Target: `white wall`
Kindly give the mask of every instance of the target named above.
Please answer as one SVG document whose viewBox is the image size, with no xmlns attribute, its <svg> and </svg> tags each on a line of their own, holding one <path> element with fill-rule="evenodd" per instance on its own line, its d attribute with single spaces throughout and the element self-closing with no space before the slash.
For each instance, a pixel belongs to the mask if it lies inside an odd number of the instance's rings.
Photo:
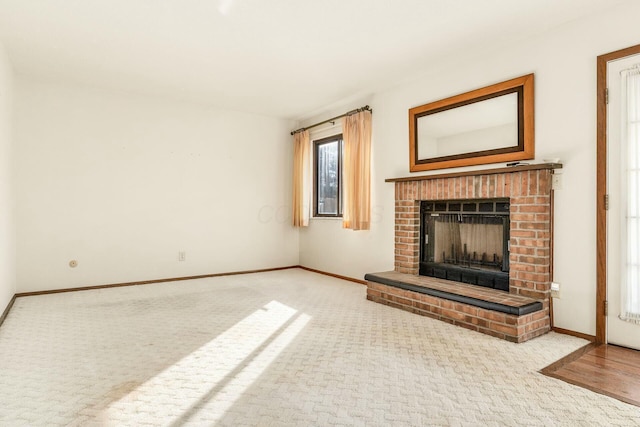
<svg viewBox="0 0 640 427">
<path fill-rule="evenodd" d="M 293 125 L 289 121 L 124 93 L 41 82 L 18 75 L 15 86 L 15 157 L 18 291 L 22 292 L 285 266 L 298 264 L 298 233 L 289 223 L 292 152 L 288 133 Z M 186 251 L 186 262 L 178 262 L 178 251 Z M 67 265 L 72 258 L 79 262 L 75 269 Z"/>
<path fill-rule="evenodd" d="M 0 315 L 4 311 L 14 294 L 16 289 L 15 258 L 15 227 L 13 211 L 14 205 L 12 170 L 12 133 L 11 128 L 13 77 L 11 66 L 2 45 L 0 43 Z"/>
<path fill-rule="evenodd" d="M 300 260 L 302 265 L 361 279 L 366 272 L 389 270 L 393 268 L 394 210 L 393 184 L 385 183 L 384 178 L 408 176 L 408 108 L 533 72 L 535 76 L 535 105 L 536 161 L 551 157 L 560 157 L 564 165 L 562 172 L 563 189 L 556 192 L 554 279 L 561 284 L 561 298 L 554 301 L 554 326 L 595 335 L 596 271 L 595 263 L 596 241 L 595 233 L 596 155 L 596 59 L 598 55 L 640 43 L 636 17 L 640 15 L 640 2 L 630 2 L 624 7 L 619 7 L 603 14 L 573 22 L 553 31 L 513 46 L 504 46 L 434 64 L 434 70 L 420 79 L 374 95 L 370 102 L 373 109 L 373 172 L 372 176 L 374 221 L 371 231 L 354 232 L 341 229 L 338 221 L 312 221 L 310 227 L 300 233 Z"/>
</svg>

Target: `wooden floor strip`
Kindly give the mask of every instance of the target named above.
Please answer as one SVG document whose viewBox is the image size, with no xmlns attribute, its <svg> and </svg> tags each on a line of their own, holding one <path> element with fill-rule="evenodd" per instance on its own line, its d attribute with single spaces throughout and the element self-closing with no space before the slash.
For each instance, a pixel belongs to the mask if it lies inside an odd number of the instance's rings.
<svg viewBox="0 0 640 427">
<path fill-rule="evenodd" d="M 640 370 L 640 357 L 638 357 L 640 352 L 633 350 L 611 345 L 605 346 L 600 346 L 595 349 L 594 355 L 610 360 L 614 360 L 623 363 L 625 363 L 636 368 Z"/>
<path fill-rule="evenodd" d="M 627 375 L 630 373 L 640 374 L 640 368 L 634 366 L 624 362 L 617 360 L 598 356 L 591 353 L 584 356 L 581 362 L 589 364 L 597 367 L 601 369 L 604 369 L 619 373 L 623 375 Z"/>
<path fill-rule="evenodd" d="M 636 406 L 640 406 L 640 351 L 625 348 L 611 345 L 601 345 L 590 344 L 539 371 L 546 375 L 617 399 Z"/>
</svg>

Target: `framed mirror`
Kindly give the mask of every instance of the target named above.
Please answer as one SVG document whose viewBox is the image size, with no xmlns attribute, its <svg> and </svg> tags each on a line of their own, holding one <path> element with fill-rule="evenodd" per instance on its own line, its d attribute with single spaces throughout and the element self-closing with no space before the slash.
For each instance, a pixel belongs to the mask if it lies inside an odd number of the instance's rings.
<svg viewBox="0 0 640 427">
<path fill-rule="evenodd" d="M 516 161 L 534 158 L 534 74 L 524 76 L 430 103 L 409 109 L 410 172 L 484 164 Z"/>
</svg>

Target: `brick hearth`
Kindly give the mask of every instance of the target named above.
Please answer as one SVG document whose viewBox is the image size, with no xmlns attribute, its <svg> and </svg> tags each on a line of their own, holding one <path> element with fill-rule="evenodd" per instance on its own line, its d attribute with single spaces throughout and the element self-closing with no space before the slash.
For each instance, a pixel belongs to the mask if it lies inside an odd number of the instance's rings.
<svg viewBox="0 0 640 427">
<path fill-rule="evenodd" d="M 449 301 L 445 298 L 427 297 L 434 309 L 419 306 L 427 296 L 407 290 L 369 281 L 367 298 L 403 309 L 443 320 L 516 342 L 522 342 L 550 331 L 550 290 L 552 255 L 552 216 L 553 196 L 551 181 L 553 169 L 560 168 L 560 164 L 544 164 L 471 172 L 392 179 L 386 181 L 395 183 L 395 272 L 414 276 L 418 276 L 420 244 L 420 200 L 442 200 L 510 198 L 510 251 L 509 292 L 488 290 L 499 297 L 511 294 L 541 302 L 541 309 L 522 318 L 516 315 L 500 313 L 473 305 Z M 404 298 L 408 304 L 398 304 L 398 298 Z M 449 282 L 455 287 L 457 282 Z"/>
</svg>

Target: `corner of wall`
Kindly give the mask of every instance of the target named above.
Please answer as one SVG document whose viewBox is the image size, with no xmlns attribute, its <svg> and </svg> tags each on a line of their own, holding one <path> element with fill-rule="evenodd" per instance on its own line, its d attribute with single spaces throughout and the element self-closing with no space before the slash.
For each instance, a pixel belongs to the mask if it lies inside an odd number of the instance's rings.
<svg viewBox="0 0 640 427">
<path fill-rule="evenodd" d="M 6 309 L 11 302 L 16 291 L 16 277 L 15 258 L 16 254 L 15 237 L 14 204 L 13 155 L 12 119 L 13 101 L 13 79 L 14 75 L 11 64 L 2 43 L 0 41 L 0 314 Z"/>
</svg>

